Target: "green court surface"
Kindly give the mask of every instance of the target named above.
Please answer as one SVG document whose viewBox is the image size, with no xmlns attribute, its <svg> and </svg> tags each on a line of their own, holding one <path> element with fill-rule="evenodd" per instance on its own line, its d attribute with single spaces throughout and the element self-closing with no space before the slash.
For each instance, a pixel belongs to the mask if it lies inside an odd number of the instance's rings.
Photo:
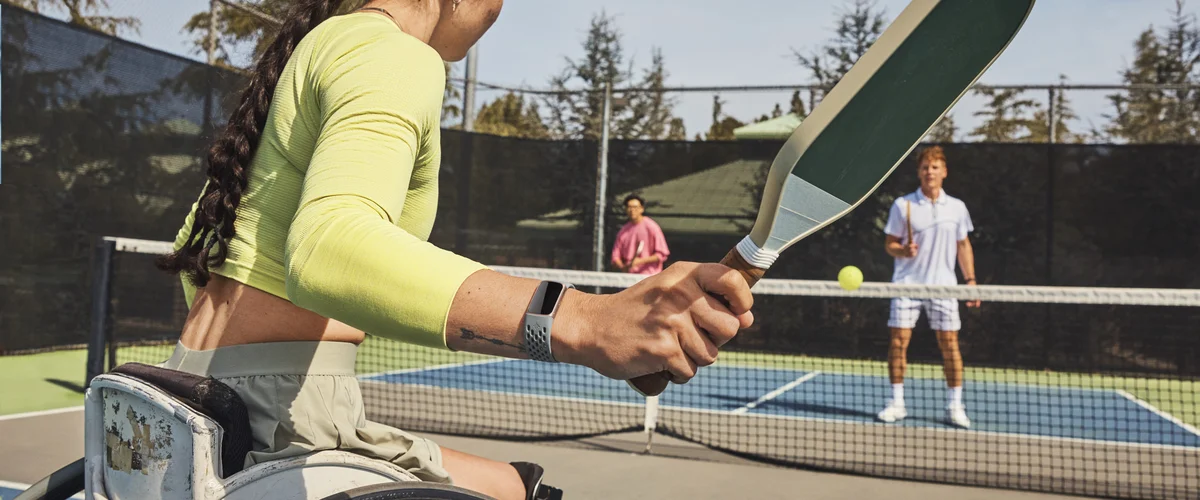
<svg viewBox="0 0 1200 500">
<path fill-rule="evenodd" d="M 83 384 L 85 380 L 87 354 L 84 348 L 23 355 L 0 356 L 0 415 L 6 415 L 83 405 Z M 360 347 L 357 369 L 360 373 L 375 373 L 473 361 L 486 358 L 479 355 L 430 349 L 371 338 Z M 170 356 L 173 345 L 119 347 L 117 357 L 120 362 L 136 361 L 147 363 L 161 362 Z"/>
<path fill-rule="evenodd" d="M 86 352 L 83 348 L 27 355 L 0 356 L 0 415 L 46 410 L 81 405 L 83 401 L 82 386 L 85 376 Z M 965 373 L 967 381 L 1002 382 L 1054 387 L 1122 390 L 1193 426 L 1200 426 L 1200 381 L 1139 378 L 1029 370 L 986 368 L 973 368 L 968 365 Z M 360 348 L 357 366 L 358 373 L 369 374 L 483 360 L 485 356 L 420 347 L 370 338 Z M 867 375 L 885 377 L 887 372 L 886 362 L 738 352 L 723 352 L 719 364 Z M 161 362 L 170 355 L 172 345 L 125 347 L 118 350 L 119 361 Z M 940 379 L 942 375 L 941 365 L 909 364 L 908 377 Z"/>
<path fill-rule="evenodd" d="M 82 385 L 86 375 L 86 349 L 74 349 L 26 355 L 0 356 L 0 415 L 5 415 L 83 405 Z"/>
</svg>

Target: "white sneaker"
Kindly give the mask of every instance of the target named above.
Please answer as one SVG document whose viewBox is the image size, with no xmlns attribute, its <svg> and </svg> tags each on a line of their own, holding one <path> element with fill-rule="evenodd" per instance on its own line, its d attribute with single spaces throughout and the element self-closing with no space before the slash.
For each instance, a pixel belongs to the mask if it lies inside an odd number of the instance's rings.
<svg viewBox="0 0 1200 500">
<path fill-rule="evenodd" d="M 947 407 L 947 419 L 952 424 L 962 428 L 969 428 L 971 423 L 967 416 L 963 405 L 951 405 Z"/>
<path fill-rule="evenodd" d="M 893 400 L 889 400 L 887 405 L 878 415 L 878 419 L 887 423 L 892 423 L 906 418 L 907 412 L 903 402 L 898 403 Z"/>
</svg>

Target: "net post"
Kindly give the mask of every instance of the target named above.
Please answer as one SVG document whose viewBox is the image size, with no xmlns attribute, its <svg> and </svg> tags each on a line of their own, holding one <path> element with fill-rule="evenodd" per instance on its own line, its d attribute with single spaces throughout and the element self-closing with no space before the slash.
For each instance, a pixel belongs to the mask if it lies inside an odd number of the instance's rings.
<svg viewBox="0 0 1200 500">
<path fill-rule="evenodd" d="M 1048 89 L 1048 135 L 1046 147 L 1047 174 L 1046 195 L 1046 227 L 1045 286 L 1054 286 L 1053 268 L 1054 254 L 1054 225 L 1055 177 L 1056 173 L 1055 160 L 1056 109 L 1055 108 L 1056 90 L 1052 85 Z M 1044 347 L 1042 351 L 1043 359 L 1043 366 L 1048 368 L 1050 364 L 1050 350 L 1048 345 L 1050 333 L 1054 328 L 1054 318 L 1052 309 L 1048 303 L 1044 309 L 1046 327 L 1043 331 L 1041 340 Z"/>
<path fill-rule="evenodd" d="M 105 237 L 97 238 L 93 248 L 93 273 L 91 294 L 92 298 L 90 331 L 88 339 L 87 368 L 85 387 L 89 385 L 91 380 L 105 371 L 105 361 L 110 329 L 110 309 L 109 305 L 111 288 L 112 259 L 115 251 L 115 241 Z"/>
</svg>

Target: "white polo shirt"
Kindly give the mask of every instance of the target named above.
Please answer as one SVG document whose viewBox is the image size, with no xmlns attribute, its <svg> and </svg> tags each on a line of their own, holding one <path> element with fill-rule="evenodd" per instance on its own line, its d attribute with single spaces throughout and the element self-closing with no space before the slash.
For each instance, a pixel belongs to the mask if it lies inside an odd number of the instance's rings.
<svg viewBox="0 0 1200 500">
<path fill-rule="evenodd" d="M 886 234 L 900 238 L 902 243 L 907 244 L 906 211 L 911 209 L 910 215 L 913 237 L 918 247 L 916 256 L 912 258 L 895 258 L 893 283 L 952 285 L 958 282 L 956 273 L 957 243 L 965 239 L 974 228 L 966 205 L 960 200 L 950 196 L 943 190 L 935 203 L 919 189 L 913 193 L 897 198 L 891 207 L 885 229 Z"/>
</svg>

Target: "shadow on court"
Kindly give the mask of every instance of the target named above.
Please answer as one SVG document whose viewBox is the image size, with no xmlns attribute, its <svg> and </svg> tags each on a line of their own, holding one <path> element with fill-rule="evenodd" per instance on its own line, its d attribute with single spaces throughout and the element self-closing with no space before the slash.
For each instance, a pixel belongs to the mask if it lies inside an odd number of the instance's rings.
<svg viewBox="0 0 1200 500">
<path fill-rule="evenodd" d="M 639 455 L 645 443 L 643 433 L 632 433 L 537 444 L 435 435 L 430 437 L 446 447 L 503 461 L 525 460 L 543 464 L 547 469 L 547 482 L 565 489 L 569 499 L 643 498 L 696 500 L 738 498 L 774 499 L 875 497 L 893 500 L 952 498 L 959 500 L 1030 500 L 1080 498 L 1063 496 L 883 479 L 764 466 L 688 443 L 660 436 L 655 439 L 654 455 Z M 81 409 L 22 418 L 17 415 L 0 421 L 0 480 L 28 484 L 80 457 L 83 450 L 83 413 Z M 12 493 L 0 485 L 0 498 L 9 498 Z"/>
</svg>

